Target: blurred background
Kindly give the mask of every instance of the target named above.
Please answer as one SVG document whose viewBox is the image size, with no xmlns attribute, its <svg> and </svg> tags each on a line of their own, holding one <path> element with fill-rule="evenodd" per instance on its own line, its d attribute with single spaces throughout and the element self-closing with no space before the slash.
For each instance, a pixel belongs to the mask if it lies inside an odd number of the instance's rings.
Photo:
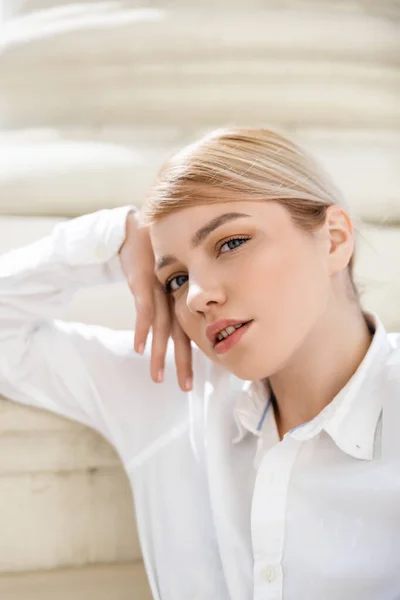
<svg viewBox="0 0 400 600">
<path fill-rule="evenodd" d="M 57 222 L 100 209 L 129 204 L 140 205 L 162 162 L 173 152 L 213 128 L 230 124 L 277 127 L 307 147 L 326 167 L 345 194 L 357 225 L 355 277 L 366 308 L 378 312 L 388 330 L 400 330 L 400 0 L 150 0 L 136 1 L 0 0 L 0 253 L 29 243 L 50 232 Z M 0 398 L 0 597 L 4 599 L 146 600 L 150 597 L 142 564 L 131 490 L 116 453 L 98 434 L 76 424 L 41 411 L 17 406 Z M 122 329 L 135 327 L 134 302 L 125 284 L 117 284 L 78 292 L 62 317 Z"/>
</svg>

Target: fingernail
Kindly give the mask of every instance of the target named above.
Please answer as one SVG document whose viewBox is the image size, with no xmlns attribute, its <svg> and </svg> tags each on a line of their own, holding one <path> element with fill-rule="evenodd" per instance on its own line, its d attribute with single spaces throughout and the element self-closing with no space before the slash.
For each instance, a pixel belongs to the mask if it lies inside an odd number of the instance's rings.
<svg viewBox="0 0 400 600">
<path fill-rule="evenodd" d="M 138 352 L 139 354 L 143 354 L 144 350 L 144 344 L 143 342 L 141 343 L 140 344 L 138 348 Z"/>
<path fill-rule="evenodd" d="M 192 386 L 192 378 L 187 378 L 185 381 L 185 382 L 184 386 L 186 390 L 190 390 Z"/>
<path fill-rule="evenodd" d="M 161 369 L 158 371 L 157 380 L 159 382 L 161 382 L 163 379 L 164 371 L 165 370 Z"/>
</svg>

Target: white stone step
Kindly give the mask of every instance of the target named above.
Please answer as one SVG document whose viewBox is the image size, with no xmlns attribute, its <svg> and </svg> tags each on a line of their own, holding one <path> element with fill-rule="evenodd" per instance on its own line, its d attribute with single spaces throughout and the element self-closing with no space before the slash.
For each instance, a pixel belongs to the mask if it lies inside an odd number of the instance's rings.
<svg viewBox="0 0 400 600">
<path fill-rule="evenodd" d="M 141 562 L 110 565 L 99 565 L 92 567 L 14 574 L 16 575 L 4 574 L 0 576 L 0 599 L 5 600 L 152 600 L 152 597 L 144 568 Z"/>
<path fill-rule="evenodd" d="M 47 130 L 1 133 L 0 140 L 0 214 L 45 215 L 74 216 L 103 208 L 133 203 L 140 206 L 153 182 L 161 165 L 174 151 L 193 140 L 201 132 L 192 126 L 191 131 L 171 131 L 164 127 L 148 129 L 133 128 L 120 137 L 118 131 L 101 137 L 83 129 L 72 134 L 65 130 Z M 329 172 L 349 203 L 355 214 L 368 222 L 400 221 L 400 127 L 396 130 L 386 130 L 336 132 L 325 129 L 289 129 L 289 133 L 309 150 Z"/>
<path fill-rule="evenodd" d="M 378 3 L 374 0 L 269 0 L 268 8 L 277 8 L 306 9 L 316 11 L 331 11 L 346 12 L 352 14 L 361 14 L 365 13 L 394 18 L 399 17 L 399 10 L 396 2 L 392 0 L 382 0 Z M 82 4 L 82 0 L 2 0 L 3 16 L 8 19 L 25 14 L 50 8 L 59 7 L 66 7 L 76 4 Z M 202 6 L 212 9 L 221 8 L 230 9 L 243 6 L 243 0 L 202 0 Z M 150 6 L 164 7 L 185 8 L 188 4 L 187 0 L 153 0 Z M 263 8 L 266 0 L 246 0 L 246 5 L 249 10 Z M 137 2 L 133 0 L 119 0 L 119 5 L 136 6 Z M 84 4 L 99 4 L 99 0 L 85 0 Z M 112 5 L 117 0 L 104 0 L 103 4 Z M 141 5 L 145 5 L 145 1 Z"/>
<path fill-rule="evenodd" d="M 7 22 L 2 31 L 0 70 L 2 89 L 0 100 L 1 124 L 5 127 L 69 124 L 99 125 L 103 123 L 192 124 L 217 124 L 242 121 L 250 124 L 268 121 L 273 123 L 369 127 L 373 125 L 388 128 L 400 125 L 398 57 L 400 50 L 397 22 L 371 14 L 287 9 L 232 9 L 135 8 L 131 5 L 98 2 L 97 9 L 94 3 L 64 7 L 35 13 Z"/>
<path fill-rule="evenodd" d="M 55 568 L 107 562 L 121 562 L 140 559 L 141 553 L 136 525 L 132 493 L 128 479 L 114 450 L 99 434 L 76 423 L 44 411 L 27 407 L 4 400 L 0 397 L 0 572 Z"/>
</svg>

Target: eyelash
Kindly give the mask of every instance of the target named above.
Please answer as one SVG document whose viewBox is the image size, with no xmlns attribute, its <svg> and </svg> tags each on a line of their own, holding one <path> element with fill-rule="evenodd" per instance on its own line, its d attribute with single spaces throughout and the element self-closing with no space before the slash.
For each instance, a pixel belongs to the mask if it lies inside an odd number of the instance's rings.
<svg viewBox="0 0 400 600">
<path fill-rule="evenodd" d="M 163 290 L 165 294 L 173 294 L 173 293 L 178 291 L 182 286 L 181 286 L 176 290 L 171 290 L 171 289 L 170 285 L 172 281 L 178 277 L 183 276 L 181 275 L 174 275 L 176 276 L 169 278 L 163 286 Z M 239 240 L 245 242 L 249 240 L 251 238 L 247 237 L 232 237 L 227 240 L 220 246 L 219 251 L 226 244 L 234 240 Z M 228 253 L 233 252 L 243 245 L 244 244 L 239 244 L 241 245 L 237 246 L 228 252 Z"/>
</svg>

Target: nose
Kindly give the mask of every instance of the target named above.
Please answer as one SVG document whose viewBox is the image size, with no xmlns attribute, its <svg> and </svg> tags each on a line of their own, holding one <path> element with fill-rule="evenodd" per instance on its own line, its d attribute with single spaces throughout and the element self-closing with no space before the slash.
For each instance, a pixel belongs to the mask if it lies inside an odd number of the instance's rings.
<svg viewBox="0 0 400 600">
<path fill-rule="evenodd" d="M 189 286 L 187 297 L 187 305 L 189 309 L 193 314 L 197 314 L 201 313 L 205 314 L 209 311 L 215 309 L 215 306 L 224 304 L 225 300 L 225 295 L 221 285 L 214 282 L 214 284 L 201 285 L 193 281 Z"/>
</svg>

